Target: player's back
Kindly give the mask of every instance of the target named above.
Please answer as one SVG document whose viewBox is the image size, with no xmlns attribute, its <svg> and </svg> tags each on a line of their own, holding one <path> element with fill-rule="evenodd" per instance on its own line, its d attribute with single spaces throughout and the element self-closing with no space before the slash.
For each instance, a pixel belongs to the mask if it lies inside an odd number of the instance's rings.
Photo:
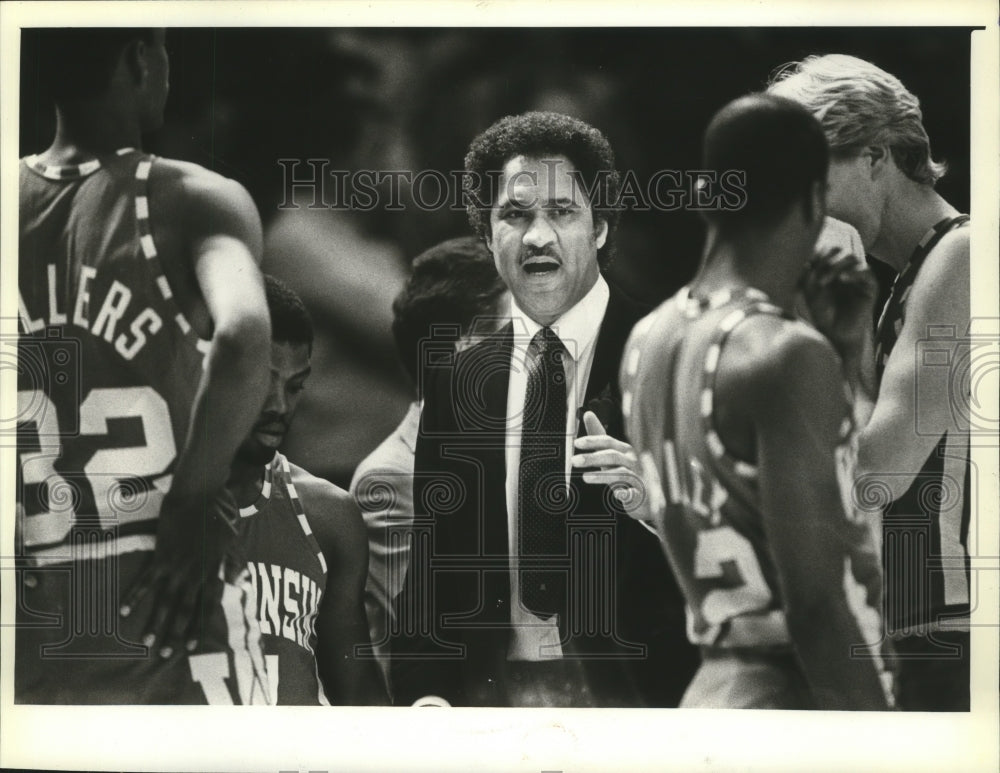
<svg viewBox="0 0 1000 773">
<path fill-rule="evenodd" d="M 748 299 L 705 308 L 679 294 L 661 306 L 635 328 L 625 359 L 629 436 L 639 452 L 645 481 L 660 481 L 649 493 L 659 514 L 657 525 L 688 605 L 690 640 L 698 645 L 738 647 L 784 646 L 789 644 L 775 572 L 765 544 L 752 460 L 737 459 L 727 451 L 715 429 L 715 372 L 729 332 L 751 313 L 777 313 L 775 307 Z"/>
<path fill-rule="evenodd" d="M 207 342 L 200 341 L 174 300 L 171 286 L 164 273 L 151 225 L 147 186 L 154 158 L 132 149 L 75 167 L 50 167 L 31 157 L 23 160 L 20 169 L 19 291 L 20 295 L 19 442 L 26 516 L 23 527 L 25 546 L 36 559 L 63 557 L 75 517 L 109 532 L 116 552 L 153 549 L 151 539 L 163 494 L 169 489 L 171 466 L 184 441 Z"/>
<path fill-rule="evenodd" d="M 750 405 L 755 398 L 748 395 L 749 370 L 766 361 L 791 338 L 818 336 L 801 323 L 787 318 L 756 291 L 718 293 L 699 302 L 688 297 L 686 288 L 637 325 L 627 348 L 622 377 L 627 433 L 637 452 L 658 533 L 687 602 L 689 639 L 702 647 L 703 660 L 713 665 L 698 672 L 682 706 L 809 708 L 815 705 L 791 636 L 775 557 L 767 537 Z M 873 556 L 868 527 L 845 518 L 832 526 L 845 543 L 829 545 L 831 551 L 845 554 L 840 587 L 829 589 L 832 597 L 846 592 L 846 602 L 865 642 L 880 642 L 877 561 L 867 561 L 877 571 L 862 584 L 864 555 Z M 847 449 L 852 431 L 845 404 L 840 443 Z M 850 470 L 843 466 L 841 496 L 850 491 Z M 881 668 L 881 655 L 875 646 L 870 658 Z M 845 460 L 830 458 L 831 469 Z"/>
<path fill-rule="evenodd" d="M 200 338 L 178 300 L 190 309 L 191 289 L 176 282 L 181 215 L 160 197 L 152 201 L 150 190 L 161 165 L 172 182 L 177 166 L 129 148 L 74 166 L 53 167 L 29 156 L 20 164 L 18 395 L 19 513 L 26 567 L 21 573 L 15 665 L 15 700 L 26 703 L 138 703 L 265 702 L 266 695 L 255 621 L 246 603 L 250 588 L 244 569 L 218 570 L 222 579 L 205 598 L 197 650 L 166 658 L 142 645 L 152 593 L 128 619 L 118 618 L 119 602 L 153 554 L 162 499 L 170 488 L 175 460 L 184 445 L 209 343 Z M 163 261 L 161 242 L 168 244 L 169 258 Z"/>
</svg>

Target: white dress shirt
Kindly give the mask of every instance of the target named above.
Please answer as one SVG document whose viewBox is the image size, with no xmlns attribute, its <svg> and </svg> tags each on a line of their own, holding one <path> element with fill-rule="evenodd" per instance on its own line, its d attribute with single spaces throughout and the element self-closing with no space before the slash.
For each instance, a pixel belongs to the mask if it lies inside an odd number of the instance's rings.
<svg viewBox="0 0 1000 773">
<path fill-rule="evenodd" d="M 511 619 L 513 630 L 508 660 L 544 660 L 562 657 L 557 621 L 554 616 L 546 622 L 521 606 L 517 556 L 518 534 L 518 494 L 521 430 L 521 422 L 527 385 L 526 353 L 529 343 L 542 326 L 527 316 L 512 298 L 513 346 L 508 388 L 506 445 L 506 493 L 510 555 Z M 566 458 L 567 487 L 574 453 L 573 442 L 578 432 L 578 409 L 582 407 L 593 362 L 595 345 L 611 293 L 605 279 L 600 274 L 593 287 L 579 302 L 550 326 L 563 343 L 570 357 L 563 357 L 567 385 Z"/>
<path fill-rule="evenodd" d="M 358 465 L 350 485 L 350 491 L 361 510 L 367 529 L 369 544 L 369 569 L 365 592 L 365 605 L 374 652 L 387 687 L 390 691 L 388 652 L 382 642 L 387 636 L 389 623 L 396 619 L 396 600 L 401 591 L 409 560 L 409 542 L 402 538 L 402 532 L 411 528 L 413 520 L 413 479 L 415 451 L 422 405 L 414 401 L 397 428 L 370 454 Z"/>
</svg>

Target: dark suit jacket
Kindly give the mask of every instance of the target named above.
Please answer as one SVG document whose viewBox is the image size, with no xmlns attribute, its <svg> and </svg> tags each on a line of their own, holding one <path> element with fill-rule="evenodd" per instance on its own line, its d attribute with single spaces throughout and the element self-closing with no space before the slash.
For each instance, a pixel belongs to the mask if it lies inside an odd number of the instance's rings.
<svg viewBox="0 0 1000 773">
<path fill-rule="evenodd" d="M 514 334 L 510 324 L 473 348 L 454 356 L 449 346 L 424 351 L 424 404 L 415 457 L 413 549 L 397 609 L 399 618 L 392 639 L 392 675 L 397 703 L 407 705 L 425 695 L 440 695 L 453 705 L 506 706 L 506 656 L 510 639 L 510 590 L 505 458 L 508 380 Z M 576 547 L 568 584 L 592 613 L 561 616 L 564 656 L 579 658 L 600 706 L 675 706 L 697 665 L 697 654 L 685 638 L 683 602 L 656 538 L 623 512 L 607 486 L 584 484 L 580 471 L 572 471 L 569 502 L 570 544 Z M 584 407 L 595 411 L 610 435 L 623 439 L 618 372 L 624 345 L 633 325 L 647 310 L 613 289 L 597 339 Z M 599 590 L 587 590 L 584 578 L 598 578 Z M 599 561 L 603 544 L 613 547 Z"/>
</svg>

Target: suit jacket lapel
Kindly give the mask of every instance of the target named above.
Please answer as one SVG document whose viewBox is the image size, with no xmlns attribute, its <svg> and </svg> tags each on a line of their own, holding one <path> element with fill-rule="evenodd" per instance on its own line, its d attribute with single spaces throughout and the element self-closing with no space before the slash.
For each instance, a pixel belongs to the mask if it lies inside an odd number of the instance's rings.
<svg viewBox="0 0 1000 773">
<path fill-rule="evenodd" d="M 610 434 L 616 437 L 622 437 L 622 424 L 620 414 L 621 395 L 618 380 L 618 373 L 625 344 L 632 327 L 646 310 L 625 296 L 609 283 L 610 295 L 608 304 L 595 346 L 594 358 L 584 398 L 584 410 L 588 410 L 588 404 L 597 401 L 603 405 L 590 406 L 606 426 Z M 579 435 L 585 434 L 585 430 L 581 422 Z"/>
<path fill-rule="evenodd" d="M 483 394 L 485 411 L 494 426 L 499 426 L 504 434 L 506 433 L 509 374 L 513 341 L 513 325 L 509 323 L 488 340 L 480 367 L 485 368 L 485 380 Z"/>
<path fill-rule="evenodd" d="M 482 524 L 484 548 L 488 555 L 508 555 L 508 517 L 506 503 L 506 435 L 509 376 L 513 338 L 513 326 L 509 323 L 482 344 L 475 365 L 483 375 L 482 386 L 483 409 L 485 414 L 482 429 L 486 436 L 479 452 L 483 465 L 483 485 L 486 490 L 483 500 Z M 470 379 L 472 385 L 476 379 Z"/>
</svg>

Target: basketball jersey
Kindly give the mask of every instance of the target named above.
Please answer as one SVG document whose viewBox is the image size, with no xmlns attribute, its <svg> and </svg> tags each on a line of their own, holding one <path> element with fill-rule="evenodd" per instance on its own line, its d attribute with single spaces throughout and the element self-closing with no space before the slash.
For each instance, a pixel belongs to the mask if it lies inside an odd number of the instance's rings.
<svg viewBox="0 0 1000 773">
<path fill-rule="evenodd" d="M 946 433 L 941 436 L 908 490 L 885 509 L 883 520 L 884 557 L 886 584 L 886 618 L 890 632 L 904 634 L 925 632 L 928 627 L 942 627 L 951 630 L 968 630 L 970 569 L 968 547 L 970 512 L 970 476 L 969 439 L 965 433 Z M 945 234 L 968 224 L 969 215 L 959 215 L 939 222 L 928 231 L 895 281 L 877 327 L 876 338 L 876 368 L 879 381 L 904 325 L 909 294 L 924 261 Z M 917 367 L 954 367 L 959 364 L 932 359 L 935 331 L 932 327 L 922 335 L 926 349 L 910 356 L 919 357 Z M 967 331 L 947 329 L 939 332 L 946 345 L 966 335 Z M 970 399 L 966 380 L 964 400 Z"/>
<path fill-rule="evenodd" d="M 748 649 L 780 652 L 792 650 L 777 572 L 766 541 L 755 462 L 734 457 L 725 447 L 715 428 L 715 374 L 729 336 L 748 317 L 763 314 L 779 316 L 783 313 L 752 288 L 744 294 L 717 293 L 705 303 L 689 299 L 685 288 L 636 325 L 627 346 L 621 376 L 627 433 L 639 457 L 642 477 L 663 545 L 686 600 L 689 638 L 694 644 L 717 649 Z M 847 545 L 843 583 L 849 606 L 881 673 L 878 564 L 867 525 L 845 518 L 840 530 Z M 850 493 L 849 442 L 853 428 L 845 403 L 842 447 L 837 459 L 843 499 Z"/>
<path fill-rule="evenodd" d="M 219 567 L 221 596 L 209 599 L 198 651 L 164 661 L 138 644 L 148 609 L 138 608 L 128 620 L 117 617 L 120 594 L 128 590 L 154 550 L 159 510 L 171 483 L 176 456 L 183 447 L 209 341 L 200 340 L 174 300 L 158 256 L 151 225 L 147 184 L 155 159 L 131 148 L 74 166 L 48 167 L 31 155 L 20 163 L 18 394 L 18 500 L 23 572 L 18 617 L 16 699 L 22 702 L 112 703 L 255 702 L 264 699 L 264 676 L 254 620 L 245 613 L 250 591 L 248 575 L 231 561 Z"/>
<path fill-rule="evenodd" d="M 325 558 L 310 527 L 305 509 L 291 478 L 291 466 L 283 455 L 278 452 L 266 468 L 262 490 L 257 502 L 240 510 L 241 521 L 240 538 L 242 552 L 247 561 L 256 600 L 256 612 L 267 662 L 269 686 L 278 705 L 329 705 L 317 673 L 316 648 L 316 621 L 326 584 L 327 568 Z"/>
</svg>

